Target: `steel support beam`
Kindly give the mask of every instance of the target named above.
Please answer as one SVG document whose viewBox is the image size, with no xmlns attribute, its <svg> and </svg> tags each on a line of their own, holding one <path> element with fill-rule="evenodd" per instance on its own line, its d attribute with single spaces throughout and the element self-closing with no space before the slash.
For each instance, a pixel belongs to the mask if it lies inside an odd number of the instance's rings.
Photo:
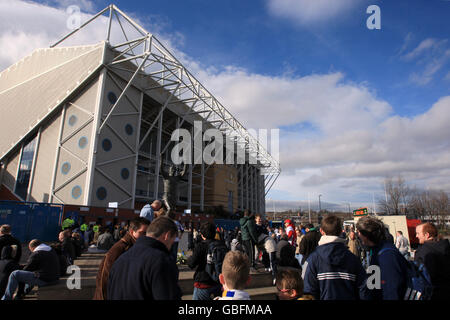
<svg viewBox="0 0 450 320">
<path fill-rule="evenodd" d="M 158 199 L 159 190 L 160 170 L 160 166 L 161 166 L 160 162 L 161 142 L 162 136 L 163 116 L 163 112 L 161 112 L 159 116 L 158 129 L 157 136 L 156 155 L 155 153 L 156 161 L 155 174 L 154 179 L 155 177 L 154 186 L 154 199 Z M 160 109 L 163 111 L 164 106 Z"/>
</svg>

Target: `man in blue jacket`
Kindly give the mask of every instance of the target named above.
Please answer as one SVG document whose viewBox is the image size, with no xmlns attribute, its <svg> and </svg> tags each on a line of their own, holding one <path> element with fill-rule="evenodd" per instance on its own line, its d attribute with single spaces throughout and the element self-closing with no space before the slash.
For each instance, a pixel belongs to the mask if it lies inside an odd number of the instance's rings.
<svg viewBox="0 0 450 320">
<path fill-rule="evenodd" d="M 342 231 L 342 220 L 335 216 L 328 216 L 322 220 L 320 230 L 321 236 L 318 247 L 312 252 L 306 261 L 303 268 L 304 288 L 304 293 L 313 295 L 316 300 L 353 300 L 364 299 L 368 297 L 368 289 L 366 285 L 367 275 L 358 258 L 350 252 L 348 248 L 345 244 L 345 240 L 339 237 Z"/>
<path fill-rule="evenodd" d="M 155 200 L 151 203 L 153 204 L 147 204 L 141 209 L 140 213 L 140 217 L 147 218 L 151 223 L 154 217 L 154 212 L 159 210 L 161 208 L 161 204 L 162 205 L 160 200 Z"/>
<path fill-rule="evenodd" d="M 168 217 L 162 216 L 154 220 L 148 227 L 146 236 L 139 237 L 133 247 L 119 257 L 114 264 L 110 273 L 107 290 L 107 296 L 108 300 L 181 300 L 181 290 L 178 284 L 178 269 L 175 262 L 170 255 L 170 250 L 177 236 L 178 232 L 176 224 Z"/>
<path fill-rule="evenodd" d="M 376 300 L 403 300 L 407 287 L 408 262 L 390 240 L 388 240 L 383 222 L 373 217 L 367 216 L 358 220 L 356 227 L 358 231 L 358 235 L 361 240 L 363 245 L 368 247 L 370 256 L 369 265 L 374 265 L 379 266 L 380 270 L 381 280 L 380 278 L 381 289 L 374 289 L 370 291 L 371 299 Z"/>
</svg>

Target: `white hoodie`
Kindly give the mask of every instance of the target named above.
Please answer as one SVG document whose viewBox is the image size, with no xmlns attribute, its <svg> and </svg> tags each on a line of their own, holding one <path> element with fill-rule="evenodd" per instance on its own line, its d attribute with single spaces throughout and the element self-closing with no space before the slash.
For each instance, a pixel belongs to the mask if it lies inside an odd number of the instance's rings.
<svg viewBox="0 0 450 320">
<path fill-rule="evenodd" d="M 51 251 L 52 249 L 52 248 L 45 244 L 41 244 L 35 248 L 33 252 L 42 251 Z"/>
</svg>

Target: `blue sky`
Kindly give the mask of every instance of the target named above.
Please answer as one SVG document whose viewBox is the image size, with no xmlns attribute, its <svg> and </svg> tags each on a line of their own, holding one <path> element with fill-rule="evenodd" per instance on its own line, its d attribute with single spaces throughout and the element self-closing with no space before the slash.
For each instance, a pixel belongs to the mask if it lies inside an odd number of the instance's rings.
<svg viewBox="0 0 450 320">
<path fill-rule="evenodd" d="M 280 160 L 283 172 L 269 194 L 267 199 L 298 201 L 323 195 L 322 200 L 337 203 L 348 201 L 356 206 L 384 196 L 381 184 L 386 177 L 402 175 L 409 184 L 424 188 L 450 190 L 450 169 L 441 162 L 450 161 L 449 131 L 445 121 L 450 120 L 450 0 L 339 0 L 281 0 L 239 1 L 235 0 L 209 1 L 205 0 L 127 1 L 113 1 L 120 9 L 139 21 L 149 31 L 166 41 L 193 66 L 193 73 L 198 74 L 203 83 L 247 128 L 280 128 Z M 7 43 L 10 49 L 0 54 L 1 69 L 21 58 L 18 50 L 26 51 L 56 40 L 55 27 L 38 25 L 40 15 L 28 20 L 22 8 L 38 3 L 43 5 L 30 11 L 55 16 L 54 25 L 64 20 L 66 7 L 73 4 L 80 6 L 83 12 L 92 14 L 109 5 L 110 1 L 70 0 L 53 0 L 26 2 L 19 0 L 5 0 L 9 5 L 8 13 L 0 24 L 0 44 Z M 368 30 L 366 9 L 371 5 L 379 5 L 381 12 L 381 30 Z M 62 35 L 68 31 L 56 28 Z"/>
<path fill-rule="evenodd" d="M 415 86 L 408 82 L 410 74 L 416 70 L 420 72 L 423 61 L 402 61 L 400 51 L 405 44 L 405 50 L 415 48 L 423 39 L 430 38 L 441 40 L 448 39 L 450 7 L 449 1 L 434 0 L 361 1 L 348 11 L 334 17 L 328 21 L 322 21 L 308 25 L 301 25 L 292 20 L 274 16 L 269 13 L 267 1 L 242 1 L 236 0 L 218 1 L 196 0 L 182 1 L 172 0 L 167 2 L 155 1 L 115 1 L 114 3 L 125 12 L 131 12 L 144 21 L 155 21 L 163 24 L 165 33 L 182 33 L 184 40 L 183 51 L 206 66 L 219 66 L 235 65 L 259 74 L 278 75 L 289 73 L 294 77 L 316 73 L 326 73 L 332 70 L 338 70 L 345 73 L 348 78 L 356 82 L 368 82 L 377 93 L 390 103 L 396 105 L 395 112 L 401 115 L 414 115 L 423 111 L 434 101 L 435 97 L 448 93 L 450 81 L 442 81 L 450 68 L 442 68 L 428 86 Z M 366 21 L 369 16 L 365 11 L 370 4 L 377 4 L 381 8 L 382 30 L 367 30 Z M 95 1 L 97 10 L 107 6 L 110 1 Z"/>
</svg>

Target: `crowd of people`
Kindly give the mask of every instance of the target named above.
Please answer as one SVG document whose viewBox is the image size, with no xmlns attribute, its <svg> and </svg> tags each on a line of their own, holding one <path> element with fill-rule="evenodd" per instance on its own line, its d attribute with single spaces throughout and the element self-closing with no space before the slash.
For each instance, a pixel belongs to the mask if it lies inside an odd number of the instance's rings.
<svg viewBox="0 0 450 320">
<path fill-rule="evenodd" d="M 96 224 L 88 225 L 84 223 L 80 226 L 69 216 L 63 222 L 58 237 L 58 241 L 46 244 L 37 239 L 30 241 L 28 245 L 29 255 L 27 260 L 24 264 L 20 264 L 23 255 L 21 242 L 11 235 L 11 225 L 1 225 L 0 230 L 0 296 L 3 300 L 22 299 L 35 286 L 45 286 L 56 284 L 60 277 L 67 275 L 67 268 L 86 251 L 94 249 L 94 252 L 108 252 L 116 242 L 122 242 L 127 239 L 128 230 L 134 227 L 133 222 L 129 225 L 103 226 Z"/>
<path fill-rule="evenodd" d="M 198 228 L 188 227 L 188 267 L 194 270 L 193 300 L 205 300 L 228 299 L 247 300 L 251 298 L 245 290 L 251 281 L 251 273 L 263 268 L 272 275 L 273 283 L 277 290 L 276 300 L 403 300 L 410 288 L 411 265 L 413 261 L 424 266 L 430 278 L 432 291 L 428 298 L 435 299 L 450 299 L 450 242 L 439 237 L 436 227 L 430 223 L 424 223 L 416 227 L 416 234 L 421 246 L 412 254 L 407 238 L 398 231 L 396 239 L 391 236 L 382 222 L 374 217 L 368 216 L 359 219 L 355 227 L 343 227 L 341 219 L 333 215 L 326 216 L 318 227 L 310 224 L 296 226 L 289 218 L 279 228 L 272 228 L 263 216 L 245 211 L 239 222 L 239 226 L 229 231 L 210 222 L 203 222 Z M 47 245 L 36 239 L 29 242 L 28 247 L 31 253 L 25 265 L 20 264 L 22 252 L 21 243 L 11 235 L 11 227 L 7 225 L 0 226 L 0 295 L 3 300 L 20 299 L 35 286 L 45 286 L 54 284 L 83 252 L 94 248 L 105 254 L 99 267 L 96 282 L 95 300 L 180 300 L 182 295 L 178 280 L 179 273 L 176 256 L 179 240 L 185 228 L 177 221 L 161 213 L 161 203 L 155 202 L 142 209 L 140 216 L 130 221 L 128 225 L 104 226 L 83 224 L 78 226 L 69 216 L 64 222 L 56 244 Z M 380 270 L 380 285 L 370 286 L 368 268 L 376 265 Z"/>
<path fill-rule="evenodd" d="M 427 270 L 429 285 L 432 291 L 427 293 L 426 299 L 450 299 L 450 245 L 448 240 L 440 238 L 436 227 L 431 223 L 424 223 L 416 227 L 416 235 L 421 245 L 416 251 L 412 251 L 408 240 L 401 231 L 397 231 L 395 240 L 381 220 L 370 216 L 359 219 L 356 225 L 343 226 L 341 219 L 333 215 L 326 216 L 318 227 L 311 224 L 295 226 L 292 220 L 288 219 L 283 222 L 284 227 L 272 228 L 259 214 L 253 215 L 246 211 L 239 222 L 240 226 L 232 230 L 225 230 L 212 224 L 204 224 L 198 231 L 194 229 L 188 248 L 194 251 L 188 259 L 188 267 L 195 269 L 193 300 L 210 300 L 224 292 L 223 283 L 213 279 L 207 270 L 208 252 L 212 242 L 223 241 L 230 252 L 242 252 L 248 259 L 250 271 L 263 267 L 272 272 L 273 284 L 277 286 L 277 299 L 354 300 L 393 300 L 416 299 L 421 296 L 409 296 L 412 284 L 412 263 L 419 268 Z M 378 266 L 380 271 L 379 286 L 372 287 L 367 285 L 370 275 L 368 271 L 370 266 Z"/>
</svg>

